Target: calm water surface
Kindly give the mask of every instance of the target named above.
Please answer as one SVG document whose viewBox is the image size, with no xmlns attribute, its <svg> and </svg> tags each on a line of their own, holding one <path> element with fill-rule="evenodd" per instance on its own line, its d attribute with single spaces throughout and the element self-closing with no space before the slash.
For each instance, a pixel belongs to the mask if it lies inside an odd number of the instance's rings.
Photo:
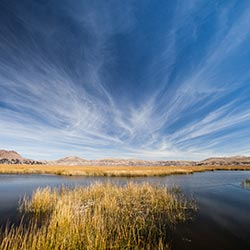
<svg viewBox="0 0 250 250">
<path fill-rule="evenodd" d="M 193 221 L 177 227 L 178 233 L 172 243 L 172 249 L 250 249 L 250 189 L 246 189 L 240 186 L 241 182 L 247 178 L 250 179 L 250 171 L 216 171 L 210 172 L 197 173 L 190 175 L 178 175 L 162 177 L 141 177 L 137 178 L 111 177 L 69 177 L 46 175 L 0 175 L 0 225 L 5 226 L 7 221 L 14 222 L 18 220 L 17 208 L 19 199 L 24 195 L 31 195 L 34 190 L 38 187 L 46 187 L 44 186 L 59 187 L 62 185 L 71 186 L 81 185 L 85 186 L 97 182 L 110 182 L 122 185 L 130 181 L 139 182 L 137 183 L 146 182 L 169 186 L 179 186 L 187 196 L 193 195 L 196 200 L 199 210 Z"/>
</svg>

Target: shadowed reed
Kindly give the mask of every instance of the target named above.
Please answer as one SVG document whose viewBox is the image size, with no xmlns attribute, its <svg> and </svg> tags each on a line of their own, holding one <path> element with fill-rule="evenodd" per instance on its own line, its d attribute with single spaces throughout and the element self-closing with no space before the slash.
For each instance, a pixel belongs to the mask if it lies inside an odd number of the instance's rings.
<svg viewBox="0 0 250 250">
<path fill-rule="evenodd" d="M 245 180 L 241 182 L 241 186 L 244 188 L 250 189 L 250 179 L 245 179 Z"/>
<path fill-rule="evenodd" d="M 169 243 L 176 224 L 191 218 L 192 213 L 196 208 L 193 201 L 187 201 L 181 192 L 177 189 L 173 189 L 169 190 L 163 187 L 159 187 L 148 184 L 138 184 L 130 183 L 124 186 L 97 183 L 89 187 L 77 187 L 73 189 L 65 188 L 57 189 L 45 188 L 36 190 L 30 199 L 24 197 L 20 204 L 19 210 L 27 217 L 32 219 L 26 224 L 22 222 L 19 227 L 10 227 L 1 235 L 0 250 L 35 250 L 92 249 L 149 249 L 169 249 Z"/>
</svg>

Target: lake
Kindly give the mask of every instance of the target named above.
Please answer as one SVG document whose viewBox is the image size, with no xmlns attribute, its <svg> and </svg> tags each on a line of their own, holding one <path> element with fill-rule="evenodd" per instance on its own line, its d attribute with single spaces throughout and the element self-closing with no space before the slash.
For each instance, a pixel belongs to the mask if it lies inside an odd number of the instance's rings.
<svg viewBox="0 0 250 250">
<path fill-rule="evenodd" d="M 59 187 L 63 185 L 70 186 L 85 186 L 97 182 L 110 182 L 123 185 L 130 181 L 139 183 L 146 182 L 169 186 L 167 187 L 179 186 L 186 195 L 194 197 L 199 209 L 193 220 L 177 227 L 177 233 L 172 243 L 172 249 L 250 249 L 250 190 L 241 186 L 241 182 L 250 177 L 250 171 L 215 171 L 209 172 L 196 173 L 189 175 L 176 175 L 161 177 L 138 177 L 134 178 L 118 177 L 71 177 L 48 175 L 0 175 L 0 225 L 4 227 L 7 221 L 13 223 L 18 221 L 18 214 L 17 209 L 19 199 L 24 195 L 31 195 L 36 188 L 48 186 L 55 187 Z"/>
</svg>

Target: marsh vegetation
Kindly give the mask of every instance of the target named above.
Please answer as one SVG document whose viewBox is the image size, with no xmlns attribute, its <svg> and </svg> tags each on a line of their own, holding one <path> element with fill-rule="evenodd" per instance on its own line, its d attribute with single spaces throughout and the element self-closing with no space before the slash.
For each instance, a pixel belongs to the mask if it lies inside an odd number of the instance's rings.
<svg viewBox="0 0 250 250">
<path fill-rule="evenodd" d="M 241 182 L 241 186 L 245 188 L 250 189 L 250 179 L 245 179 L 245 180 Z"/>
<path fill-rule="evenodd" d="M 250 170 L 250 165 L 246 165 L 224 166 L 225 165 L 217 166 L 178 166 L 71 166 L 49 165 L 16 165 L 0 164 L 0 174 L 51 174 L 67 176 L 102 176 L 115 177 L 113 176 L 122 177 L 136 177 L 159 176 L 165 176 L 175 174 L 191 174 L 196 172 L 200 172 L 222 170 Z"/>
<path fill-rule="evenodd" d="M 21 200 L 19 208 L 20 212 L 24 214 L 24 218 L 18 227 L 11 226 L 4 231 L 1 236 L 0 247 L 1 250 L 26 250 L 85 249 L 169 249 L 172 235 L 177 224 L 182 223 L 191 218 L 192 214 L 196 209 L 195 202 L 187 200 L 179 190 L 175 188 L 169 189 L 149 184 L 141 184 L 129 183 L 123 186 L 120 186 L 109 183 L 103 184 L 97 183 L 87 187 L 76 187 L 72 189 L 65 187 L 58 189 L 53 189 L 49 187 L 37 189 L 30 198 L 25 197 Z"/>
</svg>

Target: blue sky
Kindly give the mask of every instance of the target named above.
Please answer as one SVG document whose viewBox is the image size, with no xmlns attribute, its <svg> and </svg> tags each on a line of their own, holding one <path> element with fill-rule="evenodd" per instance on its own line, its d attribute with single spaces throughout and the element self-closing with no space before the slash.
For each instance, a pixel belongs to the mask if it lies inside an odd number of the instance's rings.
<svg viewBox="0 0 250 250">
<path fill-rule="evenodd" d="M 168 159 L 200 159 L 212 156 L 243 155 L 250 155 L 250 1 L 223 1 L 201 0 L 180 1 L 118 0 L 109 1 L 67 0 L 1 0 L 0 5 L 0 148 L 16 150 L 26 157 L 38 159 L 54 159 L 68 155 L 76 155 L 89 159 L 113 157 L 120 158 Z"/>
</svg>

